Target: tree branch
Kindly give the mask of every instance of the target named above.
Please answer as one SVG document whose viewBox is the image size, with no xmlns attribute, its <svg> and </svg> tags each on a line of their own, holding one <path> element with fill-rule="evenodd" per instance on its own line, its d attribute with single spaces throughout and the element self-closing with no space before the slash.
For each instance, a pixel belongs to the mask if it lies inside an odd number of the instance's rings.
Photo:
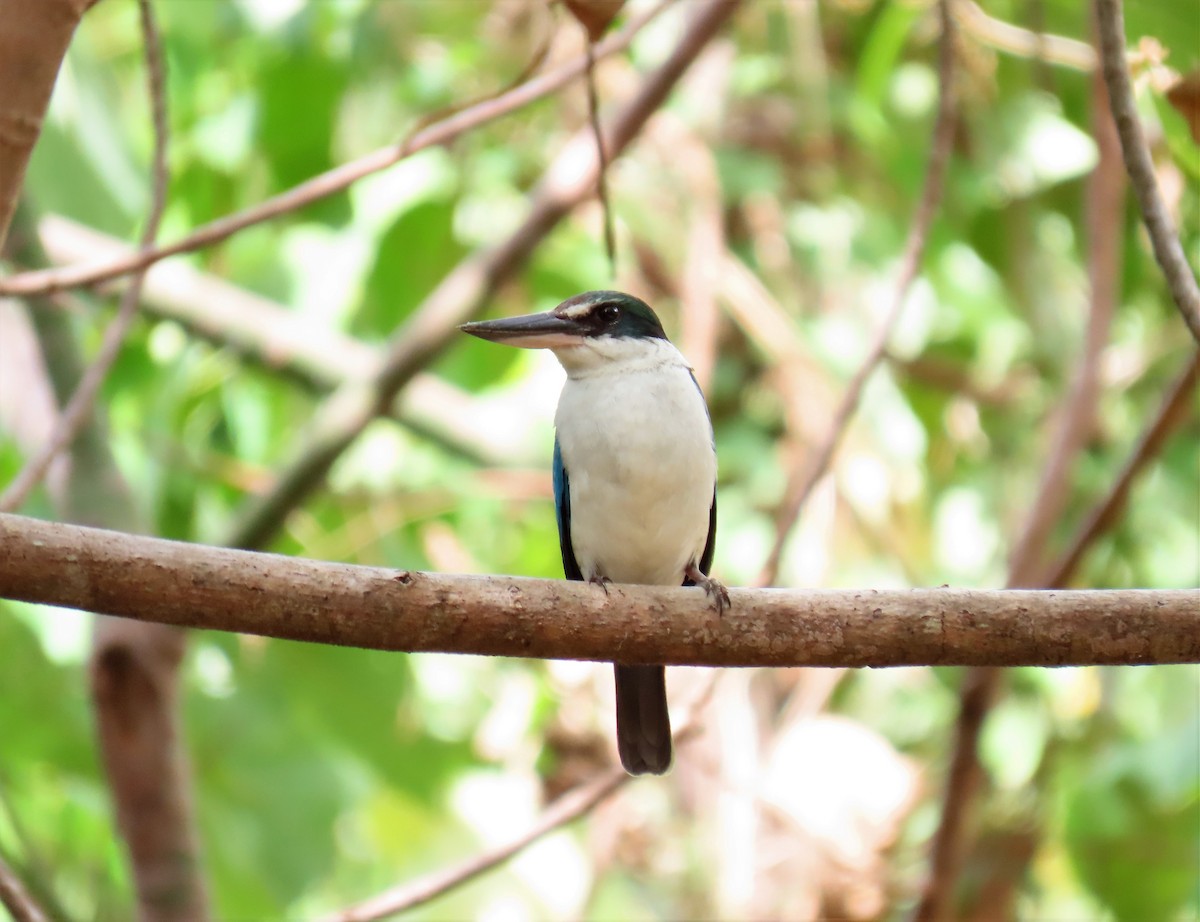
<svg viewBox="0 0 1200 922">
<path fill-rule="evenodd" d="M 1148 463 L 1160 454 L 1168 438 L 1186 419 L 1200 376 L 1200 350 L 1196 350 L 1174 382 L 1154 419 L 1138 441 L 1107 495 L 1093 509 L 1071 542 L 1068 549 L 1039 582 L 1047 588 L 1061 588 L 1067 585 L 1087 552 L 1100 536 L 1113 528 L 1123 512 L 1134 481 Z"/>
<path fill-rule="evenodd" d="M 1 857 L 0 859 L 0 905 L 7 909 L 14 922 L 49 922 L 49 918 L 42 908 L 35 902 L 20 879 Z"/>
<path fill-rule="evenodd" d="M 0 113 L 0 248 L 4 244 L 23 184 L 28 162 L 38 138 L 61 64 L 77 26 L 91 4 L 90 0 L 0 0 Z"/>
<path fill-rule="evenodd" d="M 1102 70 L 1127 172 L 1158 262 L 1166 279 L 1173 300 L 1195 340 L 1200 344 L 1200 291 L 1160 194 L 1149 149 L 1146 144 L 1138 115 L 1125 55 L 1125 31 L 1120 0 L 1095 0 L 1095 11 L 1100 42 Z"/>
<path fill-rule="evenodd" d="M 10 511 L 19 507 L 45 475 L 55 457 L 72 442 L 89 418 L 98 392 L 119 354 L 122 345 L 136 317 L 145 273 L 143 268 L 133 275 L 125 291 L 115 318 L 105 331 L 99 351 L 79 381 L 74 393 L 64 407 L 45 445 L 29 459 L 0 496 L 0 512 Z M 161 39 L 149 0 L 139 0 L 139 8 L 154 136 L 150 207 L 141 237 L 141 248 L 143 252 L 152 245 L 158 231 L 166 201 L 168 178 L 167 154 L 168 136 L 164 64 Z"/>
<path fill-rule="evenodd" d="M 322 482 L 335 461 L 373 419 L 383 413 L 402 387 L 458 335 L 457 326 L 479 313 L 501 284 L 512 276 L 541 240 L 594 188 L 597 166 L 594 138 L 577 134 L 548 169 L 525 220 L 506 241 L 471 255 L 448 274 L 394 335 L 387 348 L 383 364 L 369 380 L 346 385 L 329 396 L 317 410 L 294 463 L 285 470 L 270 493 L 255 501 L 235 526 L 226 543 L 239 548 L 263 547 L 282 525 L 288 513 Z M 711 0 L 699 8 L 674 51 L 612 122 L 606 147 L 614 158 L 623 151 L 648 118 L 664 103 L 673 86 L 739 5 L 731 0 Z"/>
<path fill-rule="evenodd" d="M 790 476 L 776 518 L 775 537 L 766 561 L 756 580 L 757 585 L 770 585 L 776 581 L 787 539 L 807 499 L 825 472 L 858 405 L 867 382 L 884 357 L 887 344 L 901 316 L 909 290 L 919 271 L 925 250 L 929 230 L 941 196 L 946 165 L 950 155 L 955 129 L 954 46 L 956 32 L 949 8 L 950 0 L 940 0 L 938 8 L 941 31 L 938 62 L 939 105 L 933 132 L 926 174 L 922 191 L 908 236 L 889 311 L 875 333 L 866 356 L 849 383 L 822 442 Z"/>
<path fill-rule="evenodd" d="M 375 649 L 711 666 L 1082 665 L 1200 662 L 1200 619 L 1194 591 L 1150 590 L 1045 592 L 965 590 L 731 590 L 733 611 L 718 617 L 701 588 L 610 586 L 607 594 L 581 582 L 505 577 L 458 576 L 347 565 L 168 541 L 0 514 L 0 596 L 169 624 Z"/>
<path fill-rule="evenodd" d="M 625 786 L 633 777 L 620 768 L 610 770 L 595 780 L 570 791 L 551 804 L 525 832 L 496 848 L 486 851 L 447 868 L 440 869 L 418 879 L 400 884 L 348 908 L 330 914 L 322 922 L 371 922 L 415 909 L 474 879 L 505 862 L 534 842 L 588 813 Z"/>
<path fill-rule="evenodd" d="M 118 260 L 96 265 L 29 271 L 0 282 L 0 296 L 43 294 L 102 282 L 143 269 L 169 256 L 215 244 L 246 228 L 297 210 L 343 190 L 364 177 L 380 171 L 426 148 L 447 144 L 465 132 L 509 114 L 562 88 L 587 70 L 587 56 L 583 56 L 551 72 L 532 79 L 507 92 L 464 109 L 416 132 L 409 138 L 322 173 L 252 207 L 203 225 L 179 240 Z M 593 52 L 597 60 L 625 49 L 640 30 L 673 0 L 664 0 L 649 11 L 631 21 L 624 30 L 597 44 Z M 2 0 L 10 4 L 22 0 Z"/>
<path fill-rule="evenodd" d="M 990 16 L 973 0 L 953 0 L 954 15 L 963 30 L 979 41 L 1006 53 L 1019 57 L 1036 59 L 1074 70 L 1089 72 L 1095 69 L 1097 61 L 1096 50 L 1085 42 L 1062 36 L 1029 30 Z"/>
</svg>

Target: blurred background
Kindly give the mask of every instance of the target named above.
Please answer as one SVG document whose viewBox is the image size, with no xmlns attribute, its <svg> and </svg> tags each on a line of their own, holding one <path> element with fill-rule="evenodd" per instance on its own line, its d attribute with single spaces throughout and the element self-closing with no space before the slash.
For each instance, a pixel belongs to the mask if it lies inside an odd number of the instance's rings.
<svg viewBox="0 0 1200 922">
<path fill-rule="evenodd" d="M 783 511 L 891 306 L 924 181 L 939 98 L 937 10 L 923 2 L 768 0 L 739 8 L 607 176 L 618 249 L 615 281 L 603 249 L 600 206 L 590 198 L 556 224 L 485 305 L 487 317 L 547 309 L 581 290 L 615 286 L 646 298 L 695 367 L 711 406 L 721 471 L 716 573 L 726 584 L 801 587 L 1001 587 L 1038 501 L 1053 502 L 1032 569 L 1049 568 L 1105 494 L 1196 348 L 1169 299 L 1117 161 L 1103 150 L 1089 10 L 1072 0 L 955 0 L 952 153 L 921 269 L 881 362 L 795 522 Z M 143 311 L 102 391 L 94 440 L 57 467 L 21 511 L 53 519 L 85 504 L 89 521 L 192 542 L 227 543 L 244 513 L 310 445 L 309 422 L 329 392 L 371 371 L 390 337 L 459 263 L 513 235 L 543 174 L 588 122 L 585 88 L 575 84 L 308 206 L 161 265 L 147 276 Z M 178 703 L 214 917 L 311 919 L 522 833 L 552 798 L 615 764 L 610 666 L 369 652 L 201 632 L 189 636 Z M 721 675 L 669 777 L 637 782 L 498 870 L 412 913 L 428 919 L 901 919 L 919 896 L 939 819 L 964 669 L 731 670 Z M 171 182 L 162 240 L 256 203 L 518 80 L 531 61 L 546 70 L 582 54 L 583 32 L 565 9 L 535 0 L 235 0 L 158 0 L 168 71 Z M 954 910 L 961 919 L 1185 921 L 1200 915 L 1200 671 L 1190 667 L 1017 669 L 1005 674 L 979 739 L 984 780 L 974 800 Z M 457 337 L 427 357 L 389 415 L 373 421 L 265 545 L 278 552 L 356 563 L 454 572 L 561 577 L 549 468 L 560 371 L 552 358 Z M 0 853 L 63 919 L 125 920 L 134 896 L 88 706 L 89 618 L 0 601 Z M 136 4 L 107 0 L 87 14 L 66 60 L 30 172 L 6 270 L 108 259 L 135 238 L 147 212 L 151 139 Z M 1136 480 L 1126 512 L 1094 542 L 1069 581 L 1072 586 L 1188 588 L 1200 584 L 1200 423 L 1193 386 L 1165 442 Z M 1194 0 L 1133 0 L 1125 12 L 1139 102 L 1163 192 L 1195 269 L 1200 248 L 1200 25 Z M 0 483 L 7 483 L 50 430 L 63 342 L 89 357 L 114 313 L 117 292 L 104 287 L 0 305 Z M 602 117 L 621 109 L 678 43 L 698 0 L 681 0 L 595 69 Z M 1081 423 L 1051 497 L 1038 494 L 1067 421 Z M 701 693 L 709 672 L 669 670 L 674 703 Z M 118 481 L 95 473 L 86 446 L 111 453 Z M 1083 367 L 1095 381 L 1086 412 L 1072 399 Z M 651 7 L 632 0 L 612 28 Z M 777 573 L 764 572 L 779 534 Z"/>
</svg>

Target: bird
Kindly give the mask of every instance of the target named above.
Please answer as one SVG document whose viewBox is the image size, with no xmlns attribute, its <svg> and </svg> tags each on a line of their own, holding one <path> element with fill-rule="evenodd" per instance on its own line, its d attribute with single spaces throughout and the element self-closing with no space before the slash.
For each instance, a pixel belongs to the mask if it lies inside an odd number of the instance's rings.
<svg viewBox="0 0 1200 922">
<path fill-rule="evenodd" d="M 575 295 L 548 312 L 462 324 L 461 331 L 508 346 L 551 349 L 567 374 L 554 419 L 553 482 L 561 557 L 566 578 L 598 584 L 608 593 L 607 583 L 703 587 L 722 615 L 729 606 L 728 590 L 709 574 L 715 550 L 717 462 L 710 412 L 693 370 L 668 338 L 656 313 L 641 299 L 619 291 L 597 290 Z M 672 765 L 672 740 L 663 666 L 615 663 L 617 749 L 624 769 L 632 775 L 665 773 Z"/>
</svg>

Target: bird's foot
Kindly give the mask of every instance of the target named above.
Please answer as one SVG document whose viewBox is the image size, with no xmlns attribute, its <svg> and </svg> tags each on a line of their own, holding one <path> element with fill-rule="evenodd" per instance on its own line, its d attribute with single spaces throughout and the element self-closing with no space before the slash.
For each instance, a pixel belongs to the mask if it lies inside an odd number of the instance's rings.
<svg viewBox="0 0 1200 922">
<path fill-rule="evenodd" d="M 713 601 L 717 610 L 718 616 L 722 615 L 730 608 L 731 604 L 728 591 L 724 585 L 717 580 L 706 575 L 699 570 L 695 563 L 690 563 L 685 570 L 685 577 L 704 589 L 706 593 Z"/>
<path fill-rule="evenodd" d="M 607 597 L 609 594 L 608 585 L 613 582 L 609 577 L 598 574 L 591 576 L 588 580 L 588 584 L 599 585 L 602 589 Z"/>
</svg>

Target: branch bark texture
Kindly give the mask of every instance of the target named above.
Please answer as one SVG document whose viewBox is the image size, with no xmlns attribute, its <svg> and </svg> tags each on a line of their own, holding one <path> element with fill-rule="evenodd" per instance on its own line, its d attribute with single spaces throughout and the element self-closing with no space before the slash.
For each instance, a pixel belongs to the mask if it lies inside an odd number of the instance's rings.
<svg viewBox="0 0 1200 922">
<path fill-rule="evenodd" d="M 0 248 L 4 243 L 23 183 L 29 159 L 38 138 L 62 61 L 78 24 L 94 0 L 0 0 L 0 155 Z"/>
<path fill-rule="evenodd" d="M 608 593 L 589 585 L 560 580 L 449 575 L 346 565 L 167 541 L 0 514 L 0 596 L 170 624 L 385 650 L 716 666 L 1082 665 L 1200 662 L 1200 590 L 1146 590 L 1041 592 L 970 590 L 731 590 L 733 610 L 719 617 L 700 588 L 610 586 Z"/>
<path fill-rule="evenodd" d="M 1200 291 L 1159 190 L 1152 160 L 1140 123 L 1125 55 L 1125 33 L 1121 0 L 1094 0 L 1101 51 L 1102 72 L 1126 167 L 1155 255 L 1165 277 L 1173 300 L 1195 340 L 1200 344 Z"/>
</svg>

